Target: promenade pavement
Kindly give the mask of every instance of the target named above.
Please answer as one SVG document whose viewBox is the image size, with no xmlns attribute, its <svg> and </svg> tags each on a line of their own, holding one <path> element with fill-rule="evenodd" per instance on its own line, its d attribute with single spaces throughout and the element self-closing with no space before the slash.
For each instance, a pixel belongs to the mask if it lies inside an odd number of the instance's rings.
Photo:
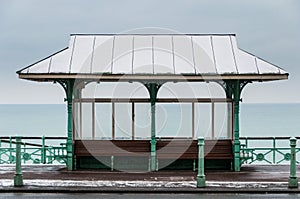
<svg viewBox="0 0 300 199">
<path fill-rule="evenodd" d="M 205 172 L 206 178 L 206 188 L 197 188 L 196 183 L 197 172 L 177 170 L 169 171 L 164 170 L 156 172 L 143 172 L 135 171 L 127 172 L 103 170 L 86 170 L 68 171 L 64 166 L 58 165 L 28 165 L 22 167 L 24 184 L 24 187 L 13 187 L 13 178 L 15 169 L 13 165 L 0 165 L 0 192 L 114 192 L 179 192 L 183 193 L 194 192 L 207 192 L 212 193 L 223 192 L 268 193 L 300 193 L 300 188 L 288 189 L 289 165 L 243 165 L 240 172 L 213 170 L 208 170 Z M 297 173 L 300 173 L 300 167 L 297 167 Z"/>
</svg>

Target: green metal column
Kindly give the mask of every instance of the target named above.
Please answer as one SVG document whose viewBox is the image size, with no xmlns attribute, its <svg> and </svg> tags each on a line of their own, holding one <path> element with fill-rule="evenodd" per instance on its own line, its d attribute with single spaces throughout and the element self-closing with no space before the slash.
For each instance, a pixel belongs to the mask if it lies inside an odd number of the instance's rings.
<svg viewBox="0 0 300 199">
<path fill-rule="evenodd" d="M 204 170 L 204 139 L 203 137 L 199 137 L 198 140 L 198 167 L 197 182 L 197 186 L 198 188 L 202 188 L 206 186 L 206 180 Z"/>
<path fill-rule="evenodd" d="M 234 100 L 234 142 L 233 146 L 234 154 L 234 171 L 240 171 L 240 150 L 239 131 L 239 106 L 241 89 L 240 86 L 240 81 L 238 80 L 237 79 L 234 83 L 234 94 L 233 92 Z"/>
<path fill-rule="evenodd" d="M 233 107 L 232 105 L 234 104 L 230 103 L 227 103 L 227 128 L 228 138 L 232 138 L 232 132 L 233 128 L 232 123 L 232 116 L 233 110 L 232 112 Z M 227 83 L 225 84 L 226 88 L 225 86 L 226 98 L 228 99 L 232 99 L 232 90 L 229 84 Z"/>
<path fill-rule="evenodd" d="M 66 82 L 66 86 L 67 108 L 67 113 L 68 117 L 67 122 L 68 133 L 67 134 L 67 169 L 70 171 L 74 169 L 74 165 L 73 148 L 73 120 L 72 111 L 73 93 L 74 80 L 69 80 Z"/>
<path fill-rule="evenodd" d="M 150 170 L 155 172 L 157 163 L 156 158 L 156 131 L 155 116 L 156 108 L 155 108 L 157 96 L 158 91 L 161 85 L 162 84 L 154 83 L 148 83 L 144 84 L 148 90 L 150 96 L 151 110 L 151 142 L 150 140 L 151 148 L 151 157 Z"/>
<path fill-rule="evenodd" d="M 14 177 L 14 186 L 23 186 L 23 180 L 21 164 L 21 144 L 22 144 L 21 140 L 21 136 L 16 136 L 16 171 Z"/>
<path fill-rule="evenodd" d="M 298 178 L 296 174 L 296 143 L 297 142 L 296 138 L 291 138 L 290 141 L 291 152 L 290 167 L 290 174 L 288 183 L 288 187 L 291 188 L 298 188 Z"/>
</svg>

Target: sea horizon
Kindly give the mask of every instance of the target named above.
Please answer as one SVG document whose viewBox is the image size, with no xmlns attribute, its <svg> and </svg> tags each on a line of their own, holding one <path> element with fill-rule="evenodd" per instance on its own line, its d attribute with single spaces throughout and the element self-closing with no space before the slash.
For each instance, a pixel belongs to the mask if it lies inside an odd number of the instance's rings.
<svg viewBox="0 0 300 199">
<path fill-rule="evenodd" d="M 25 136 L 31 135 L 38 136 L 46 135 L 47 136 L 66 136 L 67 114 L 66 104 L 0 104 L 0 136 L 6 136 L 19 134 Z M 300 123 L 297 118 L 300 118 L 300 103 L 241 103 L 240 114 L 240 136 L 295 136 L 299 135 L 300 127 Z"/>
</svg>

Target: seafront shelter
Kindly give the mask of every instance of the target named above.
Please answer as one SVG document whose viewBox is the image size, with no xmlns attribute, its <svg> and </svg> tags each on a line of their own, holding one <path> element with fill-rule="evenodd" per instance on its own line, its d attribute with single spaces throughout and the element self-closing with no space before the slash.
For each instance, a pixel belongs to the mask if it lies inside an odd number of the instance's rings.
<svg viewBox="0 0 300 199">
<path fill-rule="evenodd" d="M 288 73 L 279 67 L 264 60 L 239 48 L 234 34 L 81 34 L 72 34 L 69 46 L 17 72 L 20 79 L 42 82 L 52 82 L 60 84 L 65 91 L 66 97 L 68 118 L 67 147 L 67 166 L 69 170 L 84 168 L 126 169 L 155 171 L 159 169 L 173 169 L 196 168 L 198 155 L 197 136 L 205 137 L 205 163 L 207 168 L 226 168 L 236 171 L 240 171 L 239 110 L 242 89 L 249 83 L 288 79 Z M 215 82 L 223 90 L 225 98 L 203 98 L 197 97 L 189 98 L 179 97 L 158 98 L 158 94 L 166 84 L 187 83 L 200 84 Z M 126 85 L 130 83 L 142 85 L 148 94 L 148 98 L 126 97 L 126 98 L 83 96 L 82 91 L 91 84 L 110 84 L 112 83 Z M 220 119 L 221 112 L 227 114 Z M 160 113 L 161 108 L 168 114 Z M 173 111 L 180 106 L 180 111 Z"/>
</svg>

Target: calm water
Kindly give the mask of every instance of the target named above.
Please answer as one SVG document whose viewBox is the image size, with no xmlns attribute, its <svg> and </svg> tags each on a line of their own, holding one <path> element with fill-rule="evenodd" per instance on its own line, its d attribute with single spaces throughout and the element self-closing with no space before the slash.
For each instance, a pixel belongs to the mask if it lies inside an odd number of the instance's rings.
<svg viewBox="0 0 300 199">
<path fill-rule="evenodd" d="M 50 136 L 66 136 L 66 109 L 64 104 L 58 104 L 44 105 L 46 104 L 38 105 L 5 105 L 1 104 L 0 107 L 0 136 L 16 135 L 18 134 L 24 136 L 39 136 L 43 135 Z"/>
<path fill-rule="evenodd" d="M 0 136 L 3 136 L 20 134 L 24 136 L 39 136 L 43 135 L 50 136 L 66 136 L 66 108 L 64 104 L 56 104 L 54 105 L 0 105 Z M 300 104 L 241 104 L 241 136 L 295 136 L 300 134 Z"/>
</svg>

